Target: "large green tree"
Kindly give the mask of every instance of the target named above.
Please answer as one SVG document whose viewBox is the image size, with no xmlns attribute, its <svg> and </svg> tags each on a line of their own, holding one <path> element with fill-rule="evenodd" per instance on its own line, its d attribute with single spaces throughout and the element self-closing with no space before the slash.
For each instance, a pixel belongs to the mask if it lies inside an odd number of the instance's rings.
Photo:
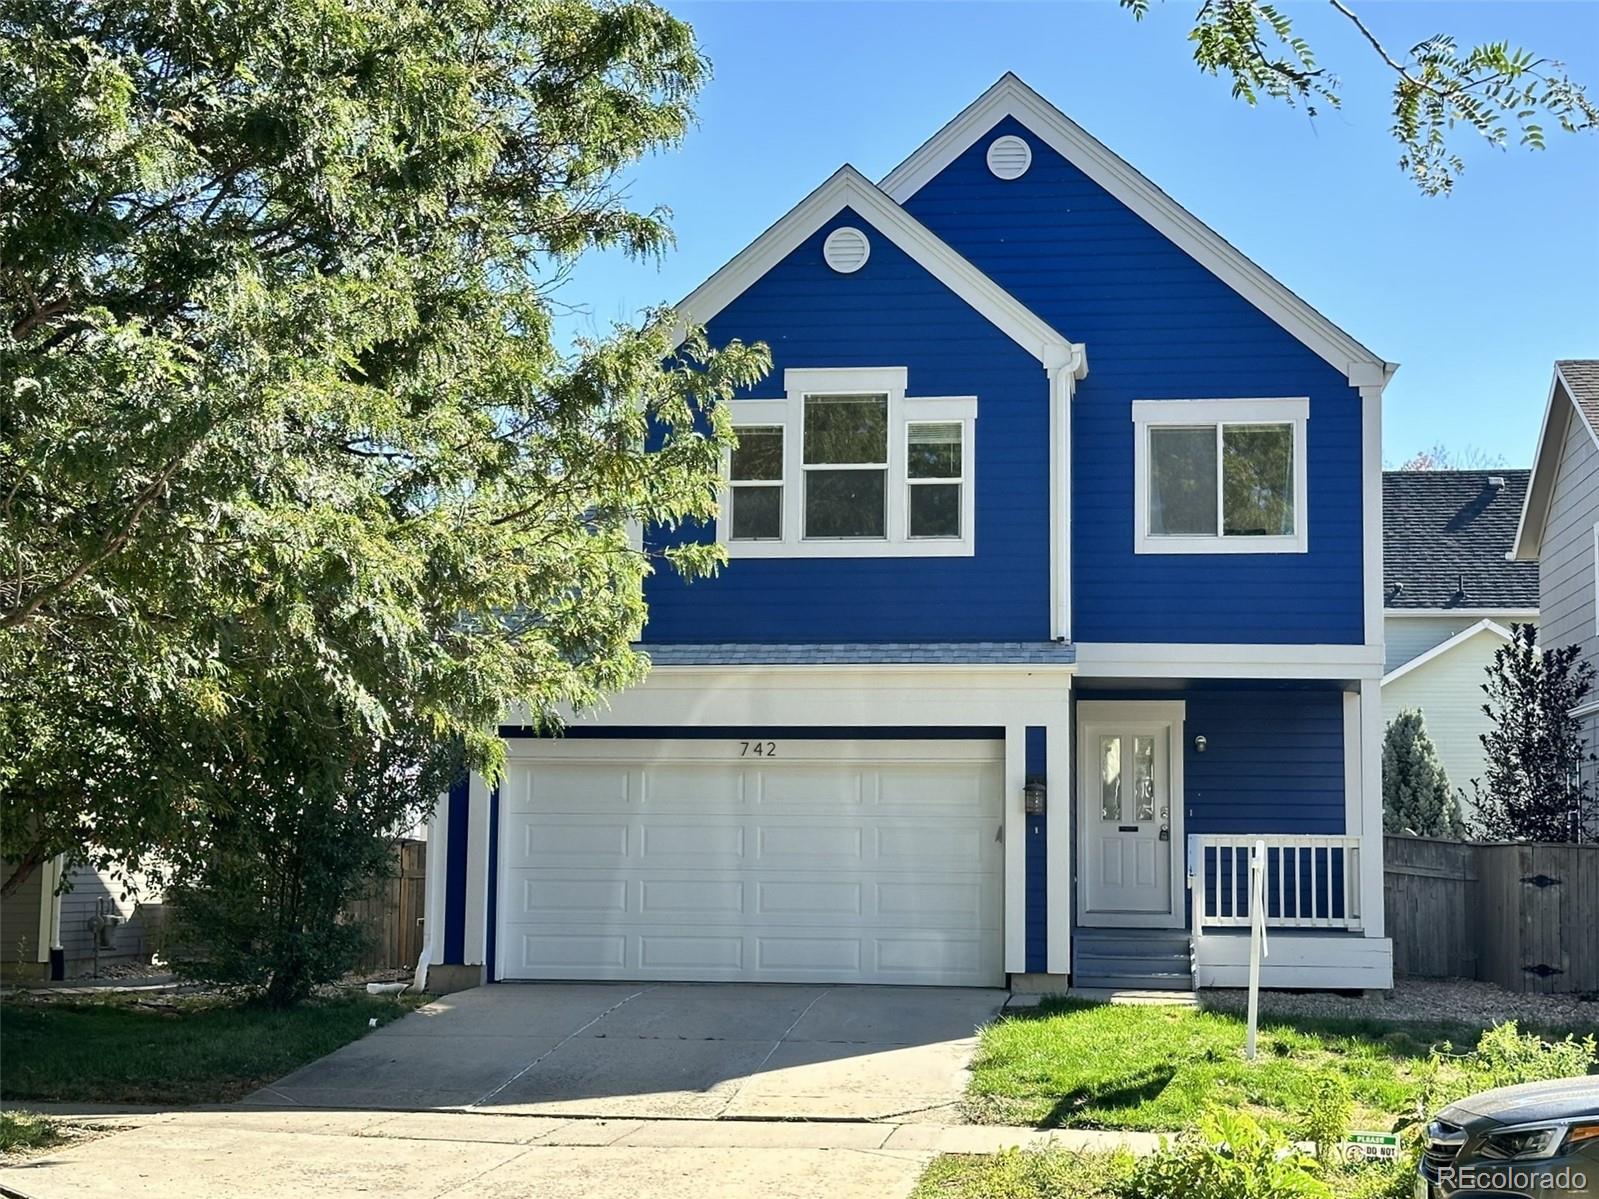
<svg viewBox="0 0 1599 1199">
<path fill-rule="evenodd" d="M 0 838 L 12 889 L 42 860 L 61 852 L 146 864 L 151 851 L 200 873 L 322 828 L 392 828 L 465 762 L 493 771 L 502 749 L 490 730 L 508 703 L 536 722 L 637 681 L 646 559 L 628 530 L 709 517 L 730 425 L 720 402 L 768 368 L 764 348 L 677 340 L 666 312 L 564 354 L 552 342 L 550 289 L 575 257 L 597 246 L 655 255 L 671 244 L 665 212 L 631 206 L 616 184 L 619 169 L 683 136 L 707 68 L 690 29 L 647 0 L 363 0 L 172 0 L 13 0 L 0 11 Z M 687 544 L 669 550 L 670 567 L 692 576 L 716 567 L 716 547 Z M 292 892 L 321 867 L 302 863 L 279 887 Z"/>
<path fill-rule="evenodd" d="M 1455 795 L 1427 730 L 1421 710 L 1405 709 L 1387 724 L 1382 750 L 1383 825 L 1386 833 L 1423 837 L 1462 838 L 1467 830 Z"/>
</svg>

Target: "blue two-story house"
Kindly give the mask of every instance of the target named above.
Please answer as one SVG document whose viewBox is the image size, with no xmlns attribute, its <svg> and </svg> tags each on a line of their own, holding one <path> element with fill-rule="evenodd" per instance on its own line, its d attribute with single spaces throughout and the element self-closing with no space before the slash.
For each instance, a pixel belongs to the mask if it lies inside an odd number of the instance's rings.
<svg viewBox="0 0 1599 1199">
<path fill-rule="evenodd" d="M 1007 75 L 878 184 L 843 167 L 680 304 L 683 325 L 770 346 L 775 369 L 731 406 L 739 435 L 713 536 L 730 557 L 718 578 L 687 584 L 663 571 L 647 586 L 649 680 L 552 739 L 508 727 L 510 769 L 495 790 L 476 778 L 442 799 L 432 825 L 425 967 L 434 987 L 492 979 L 618 979 L 1141 986 L 1242 985 L 1249 965 L 1249 855 L 1264 850 L 1267 986 L 1386 988 L 1393 976 L 1383 924 L 1380 771 L 1382 640 L 1381 396 L 1394 368 L 1311 308 L 1016 78 Z"/>
</svg>

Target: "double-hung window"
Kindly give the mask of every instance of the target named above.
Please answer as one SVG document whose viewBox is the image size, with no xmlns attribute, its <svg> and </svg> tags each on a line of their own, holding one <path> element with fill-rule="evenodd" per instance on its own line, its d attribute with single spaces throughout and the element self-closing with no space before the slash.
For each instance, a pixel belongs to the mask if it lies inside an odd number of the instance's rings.
<svg viewBox="0 0 1599 1199">
<path fill-rule="evenodd" d="M 730 476 L 731 538 L 740 541 L 773 541 L 781 539 L 783 526 L 784 429 L 780 426 L 745 426 L 737 431 L 738 445 L 731 453 Z"/>
<path fill-rule="evenodd" d="M 958 538 L 962 531 L 962 512 L 963 426 L 959 421 L 911 422 L 907 427 L 908 537 L 913 538 Z"/>
<path fill-rule="evenodd" d="M 881 539 L 887 536 L 888 414 L 888 394 L 806 394 L 803 400 L 804 535 L 806 539 L 838 538 Z"/>
<path fill-rule="evenodd" d="M 1307 549 L 1306 431 L 1309 402 L 1304 399 L 1135 401 L 1132 409 L 1135 428 L 1135 550 L 1140 553 L 1246 553 L 1303 552 Z"/>
<path fill-rule="evenodd" d="M 785 371 L 785 398 L 736 400 L 730 403 L 739 446 L 730 454 L 718 535 L 732 557 L 870 557 L 971 555 L 974 551 L 973 472 L 976 397 L 907 397 L 907 369 L 897 368 L 793 369 Z"/>
</svg>

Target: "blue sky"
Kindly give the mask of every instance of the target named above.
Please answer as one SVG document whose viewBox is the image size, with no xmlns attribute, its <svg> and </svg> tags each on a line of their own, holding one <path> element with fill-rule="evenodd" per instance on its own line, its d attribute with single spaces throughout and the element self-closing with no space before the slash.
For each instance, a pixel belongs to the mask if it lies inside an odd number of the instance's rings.
<svg viewBox="0 0 1599 1199">
<path fill-rule="evenodd" d="M 1068 3 L 668 3 L 694 26 L 715 70 L 699 102 L 700 123 L 681 148 L 643 161 L 627 181 L 633 204 L 671 208 L 679 246 L 659 265 L 604 255 L 585 257 L 556 299 L 571 308 L 560 324 L 564 336 L 598 333 L 650 306 L 681 299 L 845 161 L 878 179 L 1009 69 L 1334 321 L 1389 360 L 1403 364 L 1385 400 L 1385 457 L 1394 462 L 1435 443 L 1501 457 L 1509 466 L 1529 465 L 1555 357 L 1599 357 L 1599 134 L 1550 134 L 1544 152 L 1496 151 L 1465 130 L 1458 136 L 1468 164 L 1451 197 L 1428 200 L 1396 167 L 1399 148 L 1388 135 L 1391 77 L 1347 23 L 1326 5 L 1287 4 L 1324 66 L 1341 77 L 1344 107 L 1315 118 L 1265 100 L 1253 110 L 1193 66 L 1186 36 L 1192 3 L 1156 3 L 1141 25 L 1109 0 Z M 1353 6 L 1397 52 L 1434 33 L 1451 32 L 1463 44 L 1502 38 L 1557 59 L 1599 94 L 1599 2 L 1404 3 L 1366 1 Z"/>
</svg>

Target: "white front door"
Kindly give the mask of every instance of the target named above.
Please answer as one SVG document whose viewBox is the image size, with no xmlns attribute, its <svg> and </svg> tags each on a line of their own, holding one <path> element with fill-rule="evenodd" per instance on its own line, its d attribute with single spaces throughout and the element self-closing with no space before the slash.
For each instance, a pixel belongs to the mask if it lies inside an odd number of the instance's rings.
<svg viewBox="0 0 1599 1199">
<path fill-rule="evenodd" d="M 1164 701 L 1083 701 L 1078 704 L 1079 740 L 1079 921 L 1089 926 L 1176 927 L 1183 923 L 1182 888 L 1182 751 L 1183 703 Z"/>
</svg>

